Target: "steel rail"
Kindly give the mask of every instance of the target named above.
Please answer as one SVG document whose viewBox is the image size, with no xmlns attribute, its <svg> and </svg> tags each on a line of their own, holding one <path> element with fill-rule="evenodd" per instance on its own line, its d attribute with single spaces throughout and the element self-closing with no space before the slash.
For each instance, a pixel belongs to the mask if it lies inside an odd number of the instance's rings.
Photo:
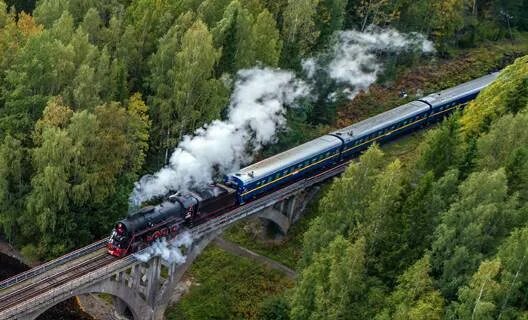
<svg viewBox="0 0 528 320">
<path fill-rule="evenodd" d="M 2 310 L 6 310 L 31 298 L 38 296 L 40 294 L 47 292 L 57 286 L 67 283 L 76 278 L 101 268 L 111 262 L 116 260 L 115 257 L 108 255 L 104 255 L 88 262 L 71 268 L 65 273 L 51 279 L 37 283 L 29 290 L 22 290 L 26 292 L 19 292 L 16 296 L 10 295 L 10 299 L 9 299 L 0 305 L 0 315 Z"/>
<path fill-rule="evenodd" d="M 58 258 L 45 263 L 21 273 L 4 280 L 0 282 L 0 290 L 2 290 L 46 272 L 57 267 L 58 266 L 71 261 L 85 255 L 93 252 L 105 246 L 105 245 L 109 238 L 105 238 L 64 255 Z"/>
<path fill-rule="evenodd" d="M 50 274 L 34 283 L 28 284 L 16 290 L 7 292 L 6 294 L 0 295 L 0 310 L 4 309 L 2 303 L 10 298 L 15 295 L 19 296 L 33 288 L 37 287 L 43 283 L 47 283 L 51 282 L 55 279 L 76 271 L 80 268 L 98 261 L 108 255 L 104 250 L 101 254 L 80 262 L 79 264 L 75 264 L 63 270 L 60 270 L 56 273 Z"/>
</svg>

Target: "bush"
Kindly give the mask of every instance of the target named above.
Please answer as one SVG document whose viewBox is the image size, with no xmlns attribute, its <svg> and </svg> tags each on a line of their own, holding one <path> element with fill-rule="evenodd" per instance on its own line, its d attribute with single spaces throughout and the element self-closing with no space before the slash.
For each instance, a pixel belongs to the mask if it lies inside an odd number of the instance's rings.
<svg viewBox="0 0 528 320">
<path fill-rule="evenodd" d="M 258 319 L 263 320 L 288 320 L 290 319 L 289 315 L 290 309 L 289 303 L 287 301 L 284 296 L 275 296 L 267 299 L 262 303 L 261 308 L 258 315 Z"/>
</svg>

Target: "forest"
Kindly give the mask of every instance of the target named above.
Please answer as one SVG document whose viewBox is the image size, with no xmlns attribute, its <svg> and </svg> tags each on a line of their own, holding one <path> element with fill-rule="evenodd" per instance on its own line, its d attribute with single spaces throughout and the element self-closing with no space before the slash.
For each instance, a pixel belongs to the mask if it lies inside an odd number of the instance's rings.
<svg viewBox="0 0 528 320">
<path fill-rule="evenodd" d="M 302 60 L 329 49 L 338 30 L 365 30 L 372 25 L 407 32 L 419 32 L 435 44 L 434 60 L 446 62 L 493 43 L 517 48 L 511 53 L 482 49 L 492 57 L 457 67 L 450 78 L 424 86 L 430 91 L 458 83 L 453 78 L 470 74 L 474 77 L 499 68 L 528 53 L 524 46 L 528 29 L 528 0 L 37 0 L 0 0 L 0 228 L 2 235 L 32 261 L 44 261 L 106 236 L 114 222 L 127 213 L 130 192 L 138 178 L 163 166 L 182 137 L 209 122 L 224 117 L 237 71 L 258 65 L 300 71 Z M 528 319 L 528 270 L 526 264 L 528 177 L 528 109 L 528 61 L 525 55 L 506 68 L 496 82 L 471 103 L 464 114 L 456 114 L 425 136 L 416 159 L 387 161 L 380 149 L 374 146 L 332 184 L 317 205 L 319 213 L 304 235 L 302 256 L 297 266 L 300 276 L 293 289 L 267 302 L 259 317 L 269 319 Z M 374 100 L 362 95 L 356 101 L 305 101 L 300 109 L 288 111 L 288 130 L 280 133 L 278 143 L 263 150 L 263 156 L 288 148 L 334 128 L 396 106 L 394 98 L 384 96 Z M 385 69 L 378 82 L 390 87 L 408 68 L 416 68 L 430 60 L 409 52 L 384 56 Z"/>
</svg>

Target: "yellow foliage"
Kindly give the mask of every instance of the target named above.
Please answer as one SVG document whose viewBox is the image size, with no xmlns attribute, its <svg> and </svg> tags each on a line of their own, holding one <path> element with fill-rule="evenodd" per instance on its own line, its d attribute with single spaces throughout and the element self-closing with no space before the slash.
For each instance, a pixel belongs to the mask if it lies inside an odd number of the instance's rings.
<svg viewBox="0 0 528 320">
<path fill-rule="evenodd" d="M 29 37 L 41 33 L 43 30 L 43 26 L 41 25 L 36 24 L 32 16 L 22 11 L 19 15 L 17 25 L 20 31 L 25 37 Z"/>
<path fill-rule="evenodd" d="M 476 99 L 469 104 L 460 120 L 462 132 L 467 136 L 471 136 L 478 135 L 488 124 L 499 116 L 507 112 L 508 105 L 517 95 L 520 87 L 528 78 L 528 55 L 517 59 L 512 65 L 507 67 L 502 71 L 497 79 L 492 84 L 482 91 Z"/>
<path fill-rule="evenodd" d="M 36 144 L 41 144 L 42 134 L 46 128 L 63 128 L 67 127 L 73 114 L 72 109 L 64 104 L 61 97 L 55 97 L 49 100 L 43 112 L 42 118 L 38 120 L 35 126 L 35 130 L 33 136 L 33 138 Z"/>
</svg>

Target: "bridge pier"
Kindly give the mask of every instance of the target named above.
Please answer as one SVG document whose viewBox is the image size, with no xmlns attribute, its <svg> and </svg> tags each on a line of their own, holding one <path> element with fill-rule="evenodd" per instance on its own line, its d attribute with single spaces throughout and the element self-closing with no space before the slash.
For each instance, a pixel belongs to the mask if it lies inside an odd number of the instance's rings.
<svg viewBox="0 0 528 320">
<path fill-rule="evenodd" d="M 114 310 L 113 317 L 117 320 L 129 320 L 130 318 L 131 312 L 128 307 L 128 306 L 123 300 L 118 297 L 114 296 L 112 296 L 112 304 L 114 308 Z"/>
<path fill-rule="evenodd" d="M 318 186 L 314 186 L 314 187 L 302 190 L 292 195 L 292 196 L 265 209 L 261 213 L 257 214 L 259 218 L 270 222 L 277 226 L 282 236 L 287 234 L 291 226 L 301 217 L 309 203 L 320 189 Z"/>
</svg>

